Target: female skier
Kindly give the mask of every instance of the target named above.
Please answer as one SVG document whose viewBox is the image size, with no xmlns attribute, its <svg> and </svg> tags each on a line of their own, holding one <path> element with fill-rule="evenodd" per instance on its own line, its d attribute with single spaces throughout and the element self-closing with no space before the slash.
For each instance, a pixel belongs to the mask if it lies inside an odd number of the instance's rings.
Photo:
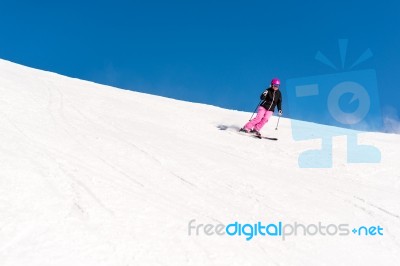
<svg viewBox="0 0 400 266">
<path fill-rule="evenodd" d="M 244 125 L 245 126 L 238 131 L 248 133 L 250 132 L 253 133 L 257 136 L 261 136 L 260 130 L 261 130 L 263 126 L 267 123 L 269 119 L 272 115 L 276 105 L 278 109 L 278 115 L 282 117 L 282 107 L 281 109 L 282 97 L 280 90 L 279 92 L 280 81 L 277 77 L 271 80 L 271 84 L 269 88 L 268 88 L 262 93 L 260 97 L 261 101 L 259 107 L 258 105 L 257 113 L 256 117 Z"/>
</svg>

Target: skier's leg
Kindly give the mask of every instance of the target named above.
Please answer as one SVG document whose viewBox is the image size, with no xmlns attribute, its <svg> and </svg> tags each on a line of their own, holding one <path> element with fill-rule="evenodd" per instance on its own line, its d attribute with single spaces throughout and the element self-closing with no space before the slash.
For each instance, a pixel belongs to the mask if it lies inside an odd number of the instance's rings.
<svg viewBox="0 0 400 266">
<path fill-rule="evenodd" d="M 264 115 L 260 121 L 258 123 L 254 125 L 254 130 L 259 131 L 262 129 L 262 128 L 268 121 L 272 115 L 273 113 L 273 111 L 266 111 Z"/>
<path fill-rule="evenodd" d="M 260 106 L 259 106 L 257 110 L 257 113 L 256 117 L 249 121 L 244 127 L 244 129 L 248 130 L 252 130 L 256 124 L 258 124 L 263 118 L 265 114 L 266 110 L 264 107 Z"/>
</svg>

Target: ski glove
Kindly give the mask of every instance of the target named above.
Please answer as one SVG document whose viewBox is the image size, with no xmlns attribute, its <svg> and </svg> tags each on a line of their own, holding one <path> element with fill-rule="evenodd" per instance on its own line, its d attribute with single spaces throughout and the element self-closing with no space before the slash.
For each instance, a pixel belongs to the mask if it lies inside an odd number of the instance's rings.
<svg viewBox="0 0 400 266">
<path fill-rule="evenodd" d="M 264 100 L 265 100 L 268 93 L 268 90 L 266 90 L 266 92 L 265 90 L 261 96 L 261 99 Z"/>
<path fill-rule="evenodd" d="M 279 116 L 282 116 L 283 113 L 282 110 L 279 110 L 278 113 Z"/>
</svg>

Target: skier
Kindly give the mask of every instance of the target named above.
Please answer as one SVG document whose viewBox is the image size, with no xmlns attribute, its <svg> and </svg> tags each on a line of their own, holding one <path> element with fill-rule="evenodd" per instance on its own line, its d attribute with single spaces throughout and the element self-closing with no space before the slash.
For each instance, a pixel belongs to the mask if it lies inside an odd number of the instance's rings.
<svg viewBox="0 0 400 266">
<path fill-rule="evenodd" d="M 238 131 L 247 133 L 252 132 L 250 133 L 255 133 L 256 136 L 261 137 L 260 131 L 264 125 L 268 122 L 269 119 L 272 115 L 276 105 L 278 109 L 278 115 L 282 117 L 282 107 L 281 109 L 282 97 L 280 90 L 279 92 L 280 80 L 277 78 L 272 78 L 270 87 L 265 90 L 260 97 L 261 100 L 257 110 L 257 114 L 255 118 L 251 120 L 247 123 Z"/>
</svg>

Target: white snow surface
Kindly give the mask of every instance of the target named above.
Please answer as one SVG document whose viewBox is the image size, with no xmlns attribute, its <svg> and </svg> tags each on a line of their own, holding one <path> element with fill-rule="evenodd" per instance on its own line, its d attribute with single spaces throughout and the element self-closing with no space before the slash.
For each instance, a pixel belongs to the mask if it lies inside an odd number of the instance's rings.
<svg viewBox="0 0 400 266">
<path fill-rule="evenodd" d="M 400 265 L 400 168 L 399 163 L 400 135 L 373 133 L 360 133 L 358 142 L 373 145 L 381 150 L 382 162 L 373 164 L 347 164 L 346 159 L 346 137 L 333 138 L 333 167 L 324 169 L 299 168 L 297 160 L 301 152 L 319 146 L 320 140 L 296 141 L 292 138 L 290 119 L 280 119 L 279 129 L 275 130 L 277 118 L 273 117 L 263 130 L 266 135 L 279 138 L 278 141 L 262 140 L 238 134 L 234 131 L 246 122 L 251 114 L 119 89 L 63 76 L 0 60 L 0 266 L 28 265 L 32 266 L 171 265 Z M 255 223 L 259 221 L 267 223 L 340 224 L 349 224 L 349 230 L 356 226 L 382 226 L 384 234 L 375 236 L 303 235 L 289 237 L 285 240 L 278 236 L 256 236 L 247 242 L 245 236 L 209 235 L 202 233 L 189 235 L 188 223 L 194 219 L 194 225 L 205 224 Z M 218 130 L 220 125 L 227 126 L 228 130 Z"/>
</svg>

